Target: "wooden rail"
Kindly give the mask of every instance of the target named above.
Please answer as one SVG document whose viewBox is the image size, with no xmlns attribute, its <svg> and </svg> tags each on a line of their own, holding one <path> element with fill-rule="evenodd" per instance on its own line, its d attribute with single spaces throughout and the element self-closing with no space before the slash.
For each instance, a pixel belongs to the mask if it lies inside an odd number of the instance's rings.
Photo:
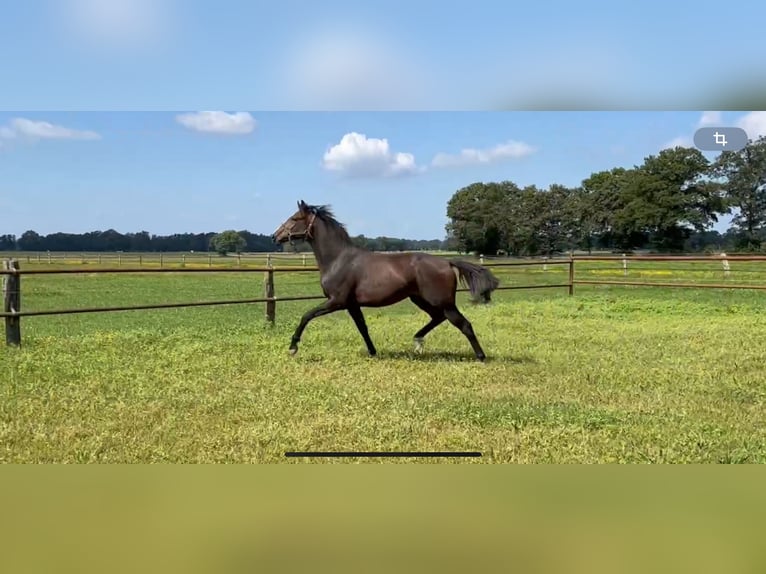
<svg viewBox="0 0 766 574">
<path fill-rule="evenodd" d="M 277 302 L 317 300 L 326 299 L 321 295 L 294 296 L 280 297 L 275 295 L 274 273 L 286 273 L 317 272 L 319 267 L 287 266 L 283 267 L 219 268 L 116 268 L 20 269 L 17 260 L 6 260 L 0 274 L 4 275 L 4 308 L 0 316 L 6 320 L 6 344 L 17 346 L 21 345 L 20 321 L 21 317 L 143 310 L 211 306 L 266 303 L 266 320 L 271 324 L 275 323 Z M 23 311 L 20 304 L 21 280 L 22 275 L 89 274 L 110 274 L 193 273 L 253 273 L 264 272 L 264 296 L 256 298 L 134 305 Z M 486 263 L 486 267 L 525 266 L 565 264 L 570 265 L 570 278 L 572 274 L 573 261 L 568 260 L 560 261 L 525 261 Z M 571 283 L 504 286 L 498 288 L 502 290 L 550 288 L 560 288 L 567 287 L 571 291 L 572 287 Z M 458 289 L 460 293 L 469 289 Z"/>
<path fill-rule="evenodd" d="M 6 344 L 17 346 L 21 344 L 21 317 L 106 312 L 210 306 L 265 303 L 266 319 L 269 324 L 275 323 L 277 302 L 319 300 L 326 299 L 321 295 L 279 297 L 275 295 L 274 273 L 290 273 L 317 272 L 318 268 L 314 266 L 194 268 L 130 268 L 124 267 L 112 268 L 20 269 L 18 260 L 4 260 L 0 273 L 3 277 L 3 309 L 1 315 L 5 320 Z M 165 273 L 259 273 L 264 273 L 264 296 L 255 298 L 119 306 L 23 311 L 21 307 L 21 279 L 23 275 L 76 274 L 117 274 L 121 273 L 138 274 Z M 716 256 L 571 256 L 569 258 L 513 261 L 494 261 L 483 263 L 487 267 L 543 266 L 545 271 L 549 265 L 568 265 L 568 280 L 562 283 L 500 286 L 497 290 L 516 290 L 550 288 L 567 288 L 570 296 L 574 294 L 574 285 L 594 285 L 697 288 L 766 290 L 766 285 L 683 283 L 575 279 L 575 262 L 620 262 L 627 277 L 628 262 L 671 261 L 722 263 L 725 277 L 730 274 L 729 261 L 749 262 L 766 260 L 766 256 L 727 256 L 723 254 Z M 460 293 L 468 289 L 458 289 Z"/>
</svg>

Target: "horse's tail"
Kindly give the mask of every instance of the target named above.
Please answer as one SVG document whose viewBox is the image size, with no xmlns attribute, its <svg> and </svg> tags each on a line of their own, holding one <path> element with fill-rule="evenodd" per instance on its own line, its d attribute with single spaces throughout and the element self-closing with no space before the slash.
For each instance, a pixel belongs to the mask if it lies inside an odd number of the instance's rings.
<svg viewBox="0 0 766 574">
<path fill-rule="evenodd" d="M 490 294 L 500 285 L 499 281 L 488 268 L 462 260 L 449 260 L 450 265 L 458 271 L 458 275 L 461 283 L 469 288 L 472 298 L 476 303 L 479 300 L 484 303 L 489 303 L 491 299 Z"/>
</svg>

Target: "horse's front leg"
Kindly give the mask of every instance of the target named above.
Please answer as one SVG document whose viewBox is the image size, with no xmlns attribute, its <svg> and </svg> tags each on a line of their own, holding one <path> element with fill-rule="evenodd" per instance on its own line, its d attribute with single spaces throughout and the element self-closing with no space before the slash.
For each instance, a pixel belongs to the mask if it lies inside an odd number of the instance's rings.
<svg viewBox="0 0 766 574">
<path fill-rule="evenodd" d="M 310 321 L 318 317 L 338 311 L 344 308 L 344 305 L 333 299 L 328 300 L 305 313 L 302 317 L 292 337 L 289 349 L 290 354 L 294 355 L 298 350 L 298 344 L 307 325 Z"/>
</svg>

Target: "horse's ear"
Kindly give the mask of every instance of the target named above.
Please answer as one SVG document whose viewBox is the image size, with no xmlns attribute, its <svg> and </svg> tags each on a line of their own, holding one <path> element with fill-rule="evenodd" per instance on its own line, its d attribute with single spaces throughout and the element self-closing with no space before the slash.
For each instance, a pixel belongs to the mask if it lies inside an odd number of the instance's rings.
<svg viewBox="0 0 766 574">
<path fill-rule="evenodd" d="M 300 210 L 305 211 L 307 208 L 308 207 L 305 201 L 301 200 L 298 202 L 298 206 Z"/>
</svg>

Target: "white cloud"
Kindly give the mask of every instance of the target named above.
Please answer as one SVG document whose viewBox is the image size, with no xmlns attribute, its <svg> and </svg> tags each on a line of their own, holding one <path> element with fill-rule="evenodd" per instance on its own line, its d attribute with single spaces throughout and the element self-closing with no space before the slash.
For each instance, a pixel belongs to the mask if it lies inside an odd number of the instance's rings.
<svg viewBox="0 0 766 574">
<path fill-rule="evenodd" d="M 484 149 L 474 149 L 470 148 L 464 149 L 458 154 L 439 153 L 432 159 L 432 165 L 436 167 L 447 167 L 486 164 L 515 159 L 520 159 L 528 156 L 536 152 L 538 149 L 523 142 L 510 140 L 490 148 Z"/>
<path fill-rule="evenodd" d="M 720 111 L 704 111 L 698 123 L 698 128 L 707 127 L 711 127 L 720 126 L 722 123 L 722 117 Z"/>
<path fill-rule="evenodd" d="M 736 126 L 744 129 L 750 139 L 755 140 L 762 136 L 766 135 L 766 111 L 754 111 L 747 114 L 738 120 Z"/>
<path fill-rule="evenodd" d="M 8 126 L 0 126 L 0 138 L 5 139 L 10 139 L 23 138 L 31 140 L 50 139 L 85 140 L 97 140 L 102 138 L 97 132 L 79 130 L 68 128 L 43 121 L 37 121 L 24 118 L 14 118 L 10 121 Z"/>
<path fill-rule="evenodd" d="M 14 130 L 9 127 L 5 126 L 0 126 L 0 140 L 5 139 L 12 139 L 16 137 L 16 134 Z"/>
<path fill-rule="evenodd" d="M 699 129 L 705 127 L 721 126 L 723 123 L 721 111 L 703 111 L 694 129 Z M 684 147 L 691 148 L 695 147 L 692 135 L 683 135 L 675 138 L 660 146 L 660 151 L 677 147 Z"/>
<path fill-rule="evenodd" d="M 231 114 L 221 111 L 199 111 L 201 112 L 182 114 L 176 116 L 176 121 L 185 127 L 200 132 L 233 135 L 240 135 L 252 133 L 256 126 L 256 120 L 248 112 L 239 112 Z"/>
<path fill-rule="evenodd" d="M 745 130 L 749 138 L 754 140 L 763 135 L 766 135 L 766 112 L 762 111 L 753 111 L 741 117 L 734 125 Z M 717 111 L 704 111 L 697 123 L 696 128 L 723 126 L 728 125 L 723 121 L 721 112 Z M 695 147 L 692 136 L 680 136 L 673 139 L 661 146 L 660 150 L 670 149 L 677 146 L 686 147 Z"/>
<path fill-rule="evenodd" d="M 387 177 L 411 174 L 421 171 L 420 167 L 416 165 L 413 153 L 392 152 L 387 139 L 369 138 L 353 131 L 344 135 L 339 143 L 329 148 L 324 155 L 322 163 L 326 170 L 338 172 L 350 177 Z"/>
</svg>

